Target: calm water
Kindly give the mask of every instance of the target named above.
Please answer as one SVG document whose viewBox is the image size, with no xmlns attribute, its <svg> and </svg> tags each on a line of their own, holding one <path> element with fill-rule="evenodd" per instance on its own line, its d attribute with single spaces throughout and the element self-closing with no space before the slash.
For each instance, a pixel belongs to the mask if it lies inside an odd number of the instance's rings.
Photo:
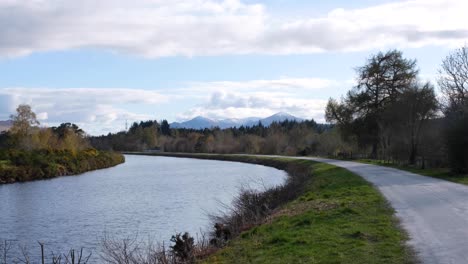
<svg viewBox="0 0 468 264">
<path fill-rule="evenodd" d="M 99 261 L 99 243 L 105 232 L 112 237 L 123 238 L 137 234 L 145 240 L 149 238 L 159 241 L 168 241 L 172 235 L 178 232 L 188 231 L 193 234 L 200 233 L 200 229 L 205 230 L 209 227 L 208 213 L 215 213 L 221 208 L 220 203 L 229 204 L 242 186 L 248 185 L 255 189 L 261 189 L 283 183 L 287 175 L 282 171 L 263 166 L 229 162 L 174 158 L 126 155 L 126 163 L 115 167 L 87 173 L 78 176 L 64 177 L 48 180 L 6 185 L 0 185 L 0 240 L 14 240 L 19 244 L 26 245 L 32 256 L 36 256 L 39 251 L 37 241 L 45 242 L 47 252 L 56 252 L 84 246 L 88 252 L 93 251 L 93 262 Z M 18 253 L 15 246 L 12 255 Z"/>
</svg>

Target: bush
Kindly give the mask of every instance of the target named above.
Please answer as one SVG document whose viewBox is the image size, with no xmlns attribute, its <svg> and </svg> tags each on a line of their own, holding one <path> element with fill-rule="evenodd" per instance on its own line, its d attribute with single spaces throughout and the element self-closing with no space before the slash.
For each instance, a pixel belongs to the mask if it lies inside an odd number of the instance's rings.
<svg viewBox="0 0 468 264">
<path fill-rule="evenodd" d="M 285 170 L 289 176 L 283 185 L 271 188 L 262 192 L 247 190 L 242 191 L 240 195 L 235 199 L 229 212 L 223 215 L 217 216 L 213 216 L 214 226 L 210 241 L 211 245 L 218 247 L 222 247 L 231 239 L 238 236 L 242 232 L 252 228 L 263 223 L 272 212 L 281 206 L 299 197 L 304 191 L 306 185 L 310 179 L 310 173 L 309 166 L 304 164 L 299 160 L 293 162 L 287 161 L 249 157 L 210 156 L 209 159 L 235 160 L 250 163 L 259 164 Z"/>
<path fill-rule="evenodd" d="M 46 150 L 45 149 L 28 151 L 22 150 L 16 150 L 2 151 L 0 156 L 3 160 L 8 162 L 8 167 L 2 165 L 0 168 L 0 183 L 9 183 L 19 181 L 19 182 L 33 180 L 57 177 L 58 176 L 78 174 L 88 171 L 110 167 L 124 162 L 124 158 L 122 154 L 113 152 L 98 151 L 94 149 L 88 149 L 74 153 L 68 150 Z"/>
<path fill-rule="evenodd" d="M 172 235 L 171 241 L 175 244 L 170 247 L 174 254 L 176 258 L 180 260 L 182 263 L 187 262 L 191 263 L 195 261 L 194 250 L 195 247 L 194 242 L 194 238 L 190 236 L 186 231 L 182 236 L 180 233 L 173 236 Z"/>
</svg>

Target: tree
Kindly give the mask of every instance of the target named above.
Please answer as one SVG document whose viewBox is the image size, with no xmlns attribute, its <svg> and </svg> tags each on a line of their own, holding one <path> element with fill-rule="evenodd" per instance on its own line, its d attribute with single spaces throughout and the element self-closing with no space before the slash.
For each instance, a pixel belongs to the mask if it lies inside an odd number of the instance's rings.
<svg viewBox="0 0 468 264">
<path fill-rule="evenodd" d="M 73 152 L 73 153 L 77 153 L 77 151 L 85 149 L 89 147 L 89 143 L 85 137 L 85 132 L 75 124 L 69 123 L 63 123 L 58 127 L 53 127 L 52 130 L 58 139 L 58 143 L 56 148 L 60 149 L 69 150 Z"/>
<path fill-rule="evenodd" d="M 418 153 L 419 145 L 421 144 L 422 130 L 428 120 L 435 117 L 439 108 L 439 105 L 433 87 L 430 83 L 420 84 L 422 83 L 416 83 L 403 92 L 399 97 L 396 103 L 388 109 L 388 115 L 394 116 L 389 120 L 392 120 L 393 128 L 401 128 L 402 132 L 399 136 L 401 138 L 397 141 L 404 142 L 408 147 L 409 151 L 408 160 L 409 164 L 415 164 Z M 393 129 L 392 133 L 395 133 L 395 129 Z"/>
<path fill-rule="evenodd" d="M 12 126 L 10 130 L 12 137 L 13 144 L 22 149 L 31 149 L 34 147 L 32 143 L 32 136 L 33 130 L 39 123 L 36 118 L 36 114 L 32 111 L 30 106 L 26 104 L 22 104 L 17 107 L 16 111 L 16 115 L 11 115 L 10 118 L 13 122 Z"/>
<path fill-rule="evenodd" d="M 53 132 L 61 139 L 63 139 L 67 134 L 68 133 L 73 133 L 81 137 L 84 137 L 84 131 L 75 124 L 69 123 L 62 123 L 60 126 L 52 128 Z"/>
<path fill-rule="evenodd" d="M 468 47 L 466 46 L 456 50 L 445 58 L 439 71 L 438 82 L 440 88 L 444 96 L 446 110 L 453 108 L 462 108 L 467 105 L 468 97 Z"/>
<path fill-rule="evenodd" d="M 143 128 L 143 133 L 142 138 L 141 140 L 145 147 L 148 148 L 153 148 L 157 146 L 157 131 L 155 126 L 151 126 L 149 127 Z"/>
<path fill-rule="evenodd" d="M 36 126 L 40 124 L 36 117 L 36 114 L 32 111 L 30 106 L 26 104 L 20 104 L 17 108 L 16 110 L 17 114 L 15 115 L 11 115 L 10 118 L 13 122 L 13 124 L 10 130 L 12 133 L 21 135 L 22 136 L 29 134 L 31 130 L 31 127 Z"/>
<path fill-rule="evenodd" d="M 463 173 L 468 171 L 468 48 L 466 46 L 456 50 L 445 58 L 442 63 L 441 69 L 439 70 L 438 83 L 444 96 L 444 111 L 446 123 L 445 135 L 448 152 L 449 160 L 453 171 Z"/>
<path fill-rule="evenodd" d="M 352 113 L 351 109 L 348 108 L 345 102 L 340 103 L 335 100 L 336 99 L 330 98 L 327 104 L 325 111 L 325 117 L 327 122 L 336 123 L 342 126 L 347 124 L 351 122 L 352 120 Z"/>
<path fill-rule="evenodd" d="M 342 130 L 352 134 L 357 135 L 362 145 L 372 145 L 371 157 L 377 158 L 379 144 L 383 141 L 381 132 L 391 125 L 383 118 L 383 114 L 386 108 L 395 103 L 400 95 L 412 85 L 416 80 L 418 72 L 416 68 L 416 61 L 403 58 L 402 52 L 396 50 L 392 50 L 385 53 L 380 52 L 369 59 L 365 65 L 356 69 L 357 75 L 357 84 L 339 104 L 334 99 L 330 99 L 326 110 L 326 117 L 328 122 L 336 122 Z"/>
<path fill-rule="evenodd" d="M 163 120 L 161 124 L 161 134 L 166 136 L 170 136 L 171 134 L 170 126 L 167 120 Z"/>
</svg>

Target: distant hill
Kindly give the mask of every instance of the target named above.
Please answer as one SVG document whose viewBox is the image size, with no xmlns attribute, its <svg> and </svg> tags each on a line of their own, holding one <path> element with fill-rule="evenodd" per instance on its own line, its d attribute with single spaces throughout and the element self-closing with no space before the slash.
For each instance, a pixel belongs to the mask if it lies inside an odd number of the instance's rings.
<svg viewBox="0 0 468 264">
<path fill-rule="evenodd" d="M 295 121 L 299 122 L 304 120 L 287 113 L 281 112 L 265 118 L 252 117 L 240 119 L 227 119 L 217 120 L 206 118 L 207 117 L 198 116 L 190 120 L 183 122 L 174 122 L 170 124 L 171 128 L 177 128 L 200 129 L 216 127 L 225 128 L 245 126 L 252 126 L 258 124 L 260 121 L 263 125 L 268 126 L 275 122 L 281 122 L 286 120 Z"/>
<path fill-rule="evenodd" d="M 299 122 L 304 121 L 303 119 L 299 118 L 296 117 L 287 113 L 281 112 L 280 112 L 271 116 L 260 120 L 261 121 L 263 125 L 268 126 L 275 122 L 281 122 L 287 120 L 291 121 L 295 121 Z"/>
<path fill-rule="evenodd" d="M 218 125 L 218 122 L 214 120 L 200 116 L 199 116 L 187 121 L 179 123 L 177 122 L 171 123 L 170 126 L 172 128 L 187 128 L 198 129 L 209 128 L 214 127 Z"/>
<path fill-rule="evenodd" d="M 12 121 L 10 120 L 6 120 L 8 121 L 0 121 L 0 132 L 8 130 L 11 126 L 12 125 Z"/>
</svg>

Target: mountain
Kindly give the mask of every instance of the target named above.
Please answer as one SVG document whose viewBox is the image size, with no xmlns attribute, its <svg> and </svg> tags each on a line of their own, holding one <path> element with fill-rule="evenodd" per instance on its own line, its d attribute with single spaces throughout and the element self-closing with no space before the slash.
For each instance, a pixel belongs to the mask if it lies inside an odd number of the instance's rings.
<svg viewBox="0 0 468 264">
<path fill-rule="evenodd" d="M 296 117 L 287 113 L 281 112 L 278 113 L 271 116 L 260 120 L 261 121 L 263 125 L 268 126 L 270 125 L 274 122 L 281 122 L 287 120 L 291 121 L 295 121 L 299 122 L 304 121 L 303 119 L 299 118 Z"/>
<path fill-rule="evenodd" d="M 303 119 L 294 116 L 283 112 L 281 112 L 265 118 L 251 117 L 240 119 L 228 119 L 216 120 L 198 116 L 190 120 L 183 122 L 175 122 L 170 124 L 171 128 L 177 128 L 200 129 L 218 127 L 222 129 L 227 128 L 233 127 L 248 126 L 253 126 L 261 122 L 263 125 L 268 126 L 275 122 L 281 122 L 286 120 L 303 121 Z"/>
<path fill-rule="evenodd" d="M 214 127 L 218 125 L 218 122 L 214 120 L 200 116 L 198 116 L 190 120 L 181 123 L 175 122 L 170 124 L 171 129 L 172 128 L 182 128 L 201 129 Z"/>
<path fill-rule="evenodd" d="M 8 130 L 11 126 L 12 125 L 12 121 L 10 120 L 6 120 L 8 121 L 0 121 L 0 132 Z"/>
</svg>

